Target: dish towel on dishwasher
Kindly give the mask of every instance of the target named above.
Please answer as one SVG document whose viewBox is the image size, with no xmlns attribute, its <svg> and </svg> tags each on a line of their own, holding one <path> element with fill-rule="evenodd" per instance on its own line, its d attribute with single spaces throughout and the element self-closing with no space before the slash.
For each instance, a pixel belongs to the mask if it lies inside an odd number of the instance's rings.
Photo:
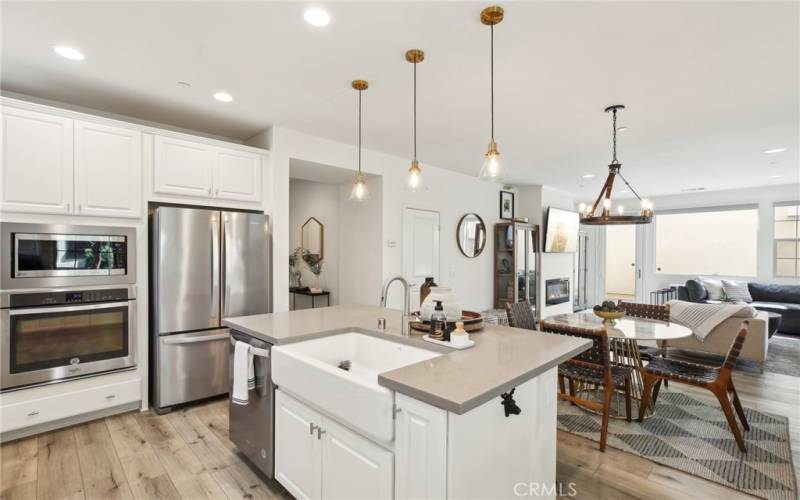
<svg viewBox="0 0 800 500">
<path fill-rule="evenodd" d="M 255 382 L 253 356 L 248 343 L 240 341 L 236 341 L 234 355 L 233 380 L 233 384 L 231 400 L 234 404 L 243 405 L 248 405 L 248 394 L 249 390 L 255 388 Z"/>
</svg>

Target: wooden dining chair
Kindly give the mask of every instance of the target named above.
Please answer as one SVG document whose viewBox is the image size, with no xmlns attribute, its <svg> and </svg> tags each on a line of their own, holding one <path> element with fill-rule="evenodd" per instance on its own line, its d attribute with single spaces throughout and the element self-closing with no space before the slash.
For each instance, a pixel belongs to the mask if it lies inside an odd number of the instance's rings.
<svg viewBox="0 0 800 500">
<path fill-rule="evenodd" d="M 745 431 L 749 431 L 749 426 L 732 380 L 732 372 L 748 333 L 749 321 L 744 321 L 740 331 L 734 340 L 722 365 L 718 367 L 710 367 L 688 362 L 663 358 L 654 358 L 642 371 L 644 382 L 642 397 L 638 420 L 642 421 L 644 414 L 644 410 L 652 401 L 654 405 L 658 396 L 658 391 L 661 381 L 671 380 L 676 382 L 707 389 L 717 397 L 739 448 L 743 453 L 748 452 L 734 415 L 734 409 Z"/>
<path fill-rule="evenodd" d="M 505 306 L 506 312 L 508 318 L 509 326 L 523 329 L 536 330 L 537 326 L 536 320 L 531 306 L 528 302 L 522 302 L 512 303 L 508 302 Z"/>
<path fill-rule="evenodd" d="M 670 317 L 670 306 L 667 304 L 662 305 L 627 302 L 619 300 L 618 307 L 624 311 L 627 316 L 636 317 L 661 321 L 669 321 Z M 660 354 L 663 358 L 667 356 L 667 345 L 666 341 L 660 341 L 658 347 L 640 345 L 638 346 L 641 359 L 649 361 Z"/>
<path fill-rule="evenodd" d="M 559 324 L 548 323 L 543 320 L 540 324 L 540 331 L 592 340 L 592 346 L 582 353 L 558 365 L 559 399 L 579 404 L 597 411 L 601 413 L 600 451 L 605 451 L 607 437 L 609 413 L 613 394 L 618 387 L 624 391 L 627 422 L 631 420 L 631 368 L 612 365 L 610 359 L 608 338 L 606 329 L 589 329 Z M 576 396 L 575 381 L 603 387 L 603 403 Z M 569 385 L 569 393 L 565 389 L 565 379 Z"/>
</svg>

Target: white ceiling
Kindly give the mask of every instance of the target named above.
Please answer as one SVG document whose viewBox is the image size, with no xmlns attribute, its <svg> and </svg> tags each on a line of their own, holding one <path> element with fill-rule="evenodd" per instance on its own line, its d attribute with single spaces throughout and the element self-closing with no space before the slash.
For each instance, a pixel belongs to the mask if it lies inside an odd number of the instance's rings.
<svg viewBox="0 0 800 500">
<path fill-rule="evenodd" d="M 348 82 L 360 76 L 371 82 L 364 96 L 365 146 L 408 157 L 410 150 L 411 67 L 402 57 L 406 49 L 418 47 L 426 51 L 426 59 L 419 67 L 419 157 L 422 162 L 476 175 L 489 137 L 489 32 L 477 19 L 483 3 L 458 2 L 328 3 L 333 22 L 326 28 L 312 28 L 302 20 L 303 2 L 152 2 L 19 3 L 2 1 L 2 89 L 241 139 L 275 124 L 350 143 L 355 141 L 356 97 Z M 601 111 L 607 104 L 627 104 L 619 123 L 631 128 L 620 135 L 620 158 L 625 176 L 645 196 L 675 193 L 689 187 L 719 189 L 799 182 L 798 112 L 800 3 L 794 2 L 507 2 L 505 21 L 496 28 L 496 139 L 510 169 L 513 183 L 543 183 L 589 198 L 599 190 L 610 156 L 610 118 Z M 54 44 L 74 45 L 87 55 L 82 63 L 66 60 L 51 52 Z M 224 89 L 236 98 L 231 104 L 218 103 L 209 96 Z M 764 155 L 764 149 L 786 147 L 784 154 Z M 178 80 L 192 83 L 188 90 L 175 85 Z M 595 179 L 581 179 L 585 173 L 597 174 Z"/>
</svg>

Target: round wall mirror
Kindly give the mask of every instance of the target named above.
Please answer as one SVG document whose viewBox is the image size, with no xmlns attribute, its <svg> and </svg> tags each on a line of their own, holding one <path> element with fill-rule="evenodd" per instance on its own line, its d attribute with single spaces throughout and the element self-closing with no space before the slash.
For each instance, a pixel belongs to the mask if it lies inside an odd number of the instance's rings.
<svg viewBox="0 0 800 500">
<path fill-rule="evenodd" d="M 461 218 L 458 224 L 457 231 L 457 240 L 459 248 L 463 255 L 469 258 L 474 258 L 480 255 L 485 247 L 486 239 L 486 227 L 481 217 L 474 213 L 468 213 Z"/>
</svg>

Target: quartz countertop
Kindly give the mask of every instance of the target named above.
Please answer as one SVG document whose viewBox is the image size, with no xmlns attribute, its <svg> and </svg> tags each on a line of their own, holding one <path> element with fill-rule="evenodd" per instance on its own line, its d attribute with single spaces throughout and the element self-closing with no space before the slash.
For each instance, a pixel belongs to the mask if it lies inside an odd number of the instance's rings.
<svg viewBox="0 0 800 500">
<path fill-rule="evenodd" d="M 442 353 L 439 357 L 382 373 L 378 377 L 378 383 L 387 388 L 454 413 L 463 414 L 587 349 L 592 344 L 587 340 L 527 330 L 487 324 L 482 331 L 469 334 L 476 345 L 470 349 L 456 350 L 423 341 L 421 333 L 403 338 L 400 328 L 402 315 L 400 311 L 365 305 L 340 305 L 331 307 L 227 318 L 222 321 L 224 325 L 274 345 L 279 345 L 353 331 L 383 338 Z M 377 328 L 379 318 L 386 318 L 386 329 L 382 331 Z"/>
</svg>

